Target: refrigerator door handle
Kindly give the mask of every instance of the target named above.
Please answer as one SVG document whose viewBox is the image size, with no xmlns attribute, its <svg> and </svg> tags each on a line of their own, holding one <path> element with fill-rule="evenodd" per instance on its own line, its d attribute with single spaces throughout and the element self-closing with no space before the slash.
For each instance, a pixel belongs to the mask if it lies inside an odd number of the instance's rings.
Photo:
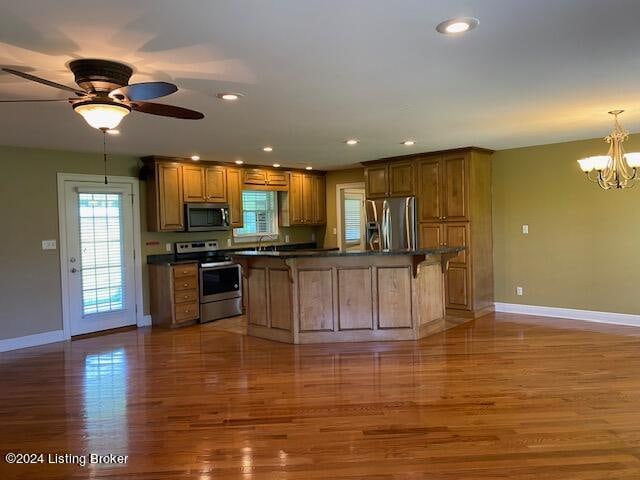
<svg viewBox="0 0 640 480">
<path fill-rule="evenodd" d="M 383 210 L 382 235 L 383 239 L 382 250 L 387 251 L 389 250 L 391 242 L 391 235 L 389 219 L 389 207 L 386 200 L 383 205 Z"/>
<path fill-rule="evenodd" d="M 412 222 L 410 216 L 410 199 L 409 197 L 405 199 L 405 216 L 406 238 L 406 247 L 409 251 L 414 249 L 413 244 L 413 238 L 411 228 Z"/>
</svg>

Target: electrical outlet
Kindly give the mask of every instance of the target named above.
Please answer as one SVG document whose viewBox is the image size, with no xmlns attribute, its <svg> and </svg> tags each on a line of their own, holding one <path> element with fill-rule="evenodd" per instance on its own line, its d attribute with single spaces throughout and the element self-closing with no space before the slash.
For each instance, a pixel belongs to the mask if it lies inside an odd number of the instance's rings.
<svg viewBox="0 0 640 480">
<path fill-rule="evenodd" d="M 43 240 L 42 243 L 42 250 L 55 250 L 57 247 L 57 243 L 55 239 L 50 239 L 52 240 Z"/>
<path fill-rule="evenodd" d="M 524 234 L 528 234 L 529 232 L 529 226 L 527 224 L 523 224 L 525 225 L 522 225 L 522 233 Z"/>
<path fill-rule="evenodd" d="M 165 246 L 165 251 L 168 252 L 172 252 L 172 244 L 170 243 L 166 243 Z"/>
<path fill-rule="evenodd" d="M 313 233 L 311 235 L 311 240 L 312 242 L 316 241 L 316 235 L 317 234 Z"/>
<path fill-rule="evenodd" d="M 333 227 L 332 232 L 333 235 L 337 235 L 337 228 L 335 227 Z"/>
<path fill-rule="evenodd" d="M 285 236 L 285 243 L 289 243 L 290 241 L 290 237 L 287 233 Z"/>
<path fill-rule="evenodd" d="M 521 296 L 523 295 L 523 288 L 519 286 L 517 287 L 516 288 L 516 295 Z"/>
</svg>

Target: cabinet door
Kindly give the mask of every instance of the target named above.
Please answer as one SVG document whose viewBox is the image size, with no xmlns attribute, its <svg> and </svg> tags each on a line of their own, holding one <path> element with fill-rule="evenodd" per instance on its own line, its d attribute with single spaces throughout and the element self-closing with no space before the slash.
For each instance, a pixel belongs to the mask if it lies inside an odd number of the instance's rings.
<svg viewBox="0 0 640 480">
<path fill-rule="evenodd" d="M 389 195 L 394 196 L 409 196 L 414 195 L 414 183 L 413 162 L 391 162 L 388 167 L 389 185 Z"/>
<path fill-rule="evenodd" d="M 288 175 L 283 172 L 267 171 L 267 184 L 270 186 L 288 186 Z"/>
<path fill-rule="evenodd" d="M 206 167 L 206 198 L 208 202 L 227 202 L 227 186 L 226 171 L 225 167 L 219 166 Z"/>
<path fill-rule="evenodd" d="M 308 224 L 313 223 L 314 219 L 314 203 L 313 199 L 314 181 L 314 177 L 311 175 L 303 174 L 302 187 L 302 201 L 303 223 Z"/>
<path fill-rule="evenodd" d="M 204 168 L 200 166 L 190 165 L 183 165 L 183 188 L 184 202 L 192 203 L 193 202 L 206 202 L 205 187 L 205 177 Z"/>
<path fill-rule="evenodd" d="M 418 163 L 418 218 L 420 222 L 438 222 L 442 220 L 442 175 L 441 171 L 442 165 L 439 158 L 422 159 Z"/>
<path fill-rule="evenodd" d="M 227 199 L 229 204 L 230 220 L 231 226 L 234 228 L 241 228 L 243 225 L 243 214 L 241 176 L 241 170 L 236 168 L 227 168 Z"/>
<path fill-rule="evenodd" d="M 441 224 L 431 223 L 421 223 L 420 226 L 420 248 L 438 248 L 443 245 L 443 227 Z"/>
<path fill-rule="evenodd" d="M 313 179 L 313 190 L 312 194 L 313 208 L 313 223 L 318 224 L 326 224 L 326 205 L 325 178 L 321 176 L 315 176 Z"/>
<path fill-rule="evenodd" d="M 267 185 L 267 174 L 265 170 L 259 169 L 248 169 L 243 169 L 243 183 L 250 185 Z"/>
<path fill-rule="evenodd" d="M 366 192 L 367 198 L 386 197 L 389 191 L 388 184 L 388 164 L 383 164 L 385 165 L 374 166 L 366 168 L 365 170 Z"/>
<path fill-rule="evenodd" d="M 462 154 L 443 158 L 444 198 L 444 209 L 443 216 L 446 221 L 463 221 L 468 220 L 468 196 L 467 187 L 468 183 L 467 172 L 468 172 L 466 155 Z"/>
<path fill-rule="evenodd" d="M 455 265 L 450 263 L 447 271 L 445 275 L 446 286 L 445 290 L 446 304 L 446 308 L 464 309 L 468 309 L 470 304 L 469 301 L 469 283 L 467 267 Z"/>
<path fill-rule="evenodd" d="M 448 223 L 444 225 L 444 245 L 451 247 L 468 247 L 469 237 L 469 223 Z M 450 260 L 450 264 L 466 265 L 468 260 L 468 250 L 465 250 L 458 253 L 458 255 Z"/>
<path fill-rule="evenodd" d="M 165 164 L 157 164 L 157 187 L 158 203 L 159 207 L 158 212 L 158 223 L 159 231 L 173 231 L 184 230 L 184 224 L 182 166 L 178 164 L 169 163 Z"/>
<path fill-rule="evenodd" d="M 290 225 L 300 225 L 304 223 L 303 206 L 303 175 L 298 173 L 292 173 L 290 176 L 289 203 L 289 207 Z"/>
</svg>

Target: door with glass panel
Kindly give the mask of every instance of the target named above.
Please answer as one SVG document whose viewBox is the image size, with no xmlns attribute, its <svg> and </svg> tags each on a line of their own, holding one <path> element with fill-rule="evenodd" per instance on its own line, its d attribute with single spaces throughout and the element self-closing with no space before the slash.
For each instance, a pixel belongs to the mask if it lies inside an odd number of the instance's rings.
<svg viewBox="0 0 640 480">
<path fill-rule="evenodd" d="M 365 225 L 365 214 L 364 210 L 365 192 L 361 189 L 344 189 L 341 196 L 342 206 L 341 210 L 342 214 L 342 234 L 341 245 L 343 249 L 350 250 L 365 250 L 365 237 L 364 233 Z"/>
<path fill-rule="evenodd" d="M 65 182 L 67 256 L 70 333 L 76 335 L 136 324 L 136 311 L 133 239 L 133 196 L 132 185 L 122 184 L 107 185 L 84 182 Z"/>
</svg>

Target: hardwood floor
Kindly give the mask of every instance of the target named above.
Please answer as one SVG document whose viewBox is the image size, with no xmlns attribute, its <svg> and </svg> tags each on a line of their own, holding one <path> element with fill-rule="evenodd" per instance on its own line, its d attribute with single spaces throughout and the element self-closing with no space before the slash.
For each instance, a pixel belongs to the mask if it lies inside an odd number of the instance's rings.
<svg viewBox="0 0 640 480">
<path fill-rule="evenodd" d="M 0 354 L 0 452 L 9 452 L 129 455 L 125 465 L 9 465 L 0 459 L 0 479 L 140 479 L 426 479 L 451 480 L 522 479 L 637 480 L 640 476 L 640 329 L 496 313 L 421 341 L 293 346 L 248 337 L 222 330 L 214 323 L 171 331 L 143 329 Z"/>
</svg>

